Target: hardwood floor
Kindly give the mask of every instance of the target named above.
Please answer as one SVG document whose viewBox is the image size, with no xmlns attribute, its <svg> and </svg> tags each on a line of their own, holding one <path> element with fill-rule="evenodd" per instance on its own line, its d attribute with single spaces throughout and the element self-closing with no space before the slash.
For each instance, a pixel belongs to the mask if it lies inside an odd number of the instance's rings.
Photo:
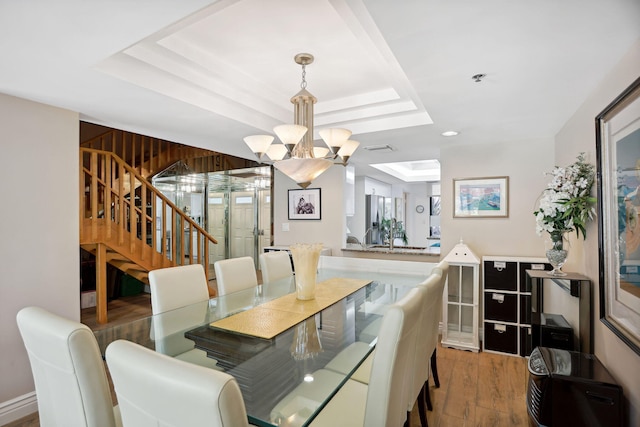
<svg viewBox="0 0 640 427">
<path fill-rule="evenodd" d="M 428 427 L 524 427 L 528 426 L 528 417 L 525 403 L 527 374 L 526 359 L 481 352 L 475 353 L 439 347 L 437 351 L 437 362 L 441 386 L 436 389 L 430 379 L 430 391 L 434 411 L 428 411 Z M 81 321 L 95 330 L 108 326 L 129 321 L 150 314 L 151 310 L 149 293 L 143 295 L 121 298 L 108 302 L 109 321 L 108 325 L 98 325 L 95 321 L 95 309 L 82 309 Z M 5 426 L 9 427 L 39 427 L 37 412 Z M 420 423 L 416 404 L 411 414 L 411 425 L 419 427 Z"/>
</svg>

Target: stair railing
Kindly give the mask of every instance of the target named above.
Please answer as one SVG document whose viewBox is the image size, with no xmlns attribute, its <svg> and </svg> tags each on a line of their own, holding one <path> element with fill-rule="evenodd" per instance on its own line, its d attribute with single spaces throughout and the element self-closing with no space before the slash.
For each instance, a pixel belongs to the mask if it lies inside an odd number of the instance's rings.
<svg viewBox="0 0 640 427">
<path fill-rule="evenodd" d="M 147 265 L 160 267 L 169 265 L 173 266 L 199 263 L 203 265 L 208 278 L 209 244 L 217 244 L 217 240 L 193 220 L 123 160 L 111 152 L 87 148 L 80 148 L 80 217 L 85 225 L 80 227 L 80 240 L 107 243 L 127 248 L 129 253 L 135 255 Z"/>
</svg>

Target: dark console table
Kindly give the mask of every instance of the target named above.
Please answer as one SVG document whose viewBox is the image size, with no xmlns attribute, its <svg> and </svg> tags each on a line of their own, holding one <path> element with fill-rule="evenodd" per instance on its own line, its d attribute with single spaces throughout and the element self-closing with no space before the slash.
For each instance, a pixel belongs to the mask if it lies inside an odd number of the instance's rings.
<svg viewBox="0 0 640 427">
<path fill-rule="evenodd" d="M 578 324 L 579 351 L 585 353 L 593 353 L 593 324 L 591 308 L 592 308 L 592 296 L 591 281 L 588 277 L 575 273 L 569 273 L 565 276 L 551 276 L 547 271 L 535 270 L 526 270 L 527 280 L 531 280 L 531 311 L 533 315 L 544 313 L 543 300 L 544 287 L 542 282 L 546 279 L 559 287 L 573 297 L 578 298 L 579 310 L 579 326 Z"/>
</svg>

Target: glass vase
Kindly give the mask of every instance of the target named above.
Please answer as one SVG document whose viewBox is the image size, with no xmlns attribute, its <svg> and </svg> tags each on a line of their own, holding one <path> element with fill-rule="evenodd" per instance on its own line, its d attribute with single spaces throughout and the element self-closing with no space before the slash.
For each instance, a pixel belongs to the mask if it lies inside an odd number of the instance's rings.
<svg viewBox="0 0 640 427">
<path fill-rule="evenodd" d="M 546 256 L 549 262 L 553 266 L 553 270 L 549 272 L 550 275 L 557 276 L 567 276 L 561 269 L 567 260 L 569 244 L 564 232 L 551 232 L 549 235 L 549 239 L 546 243 Z"/>
<path fill-rule="evenodd" d="M 295 244 L 290 246 L 290 250 L 292 255 L 294 265 L 297 299 L 302 300 L 310 300 L 315 298 L 315 288 L 318 263 L 323 244 Z"/>
<path fill-rule="evenodd" d="M 294 331 L 294 337 L 290 348 L 290 352 L 294 360 L 299 361 L 313 358 L 322 352 L 322 345 L 319 336 L 315 316 L 313 316 L 298 325 Z"/>
</svg>

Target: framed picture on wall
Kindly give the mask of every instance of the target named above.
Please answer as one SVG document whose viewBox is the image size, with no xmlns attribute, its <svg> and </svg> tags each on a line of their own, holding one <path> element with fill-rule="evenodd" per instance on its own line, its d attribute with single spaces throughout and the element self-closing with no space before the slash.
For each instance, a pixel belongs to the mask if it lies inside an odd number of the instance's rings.
<svg viewBox="0 0 640 427">
<path fill-rule="evenodd" d="M 462 218 L 479 217 L 508 217 L 508 177 L 489 177 L 487 178 L 474 178 L 454 179 L 454 217 Z"/>
<path fill-rule="evenodd" d="M 600 319 L 608 327 L 627 345 L 640 355 L 640 77 L 596 117 L 597 183 L 599 247 Z"/>
<path fill-rule="evenodd" d="M 314 188 L 312 189 L 292 189 L 288 190 L 288 220 L 321 220 L 321 188 Z"/>
</svg>

